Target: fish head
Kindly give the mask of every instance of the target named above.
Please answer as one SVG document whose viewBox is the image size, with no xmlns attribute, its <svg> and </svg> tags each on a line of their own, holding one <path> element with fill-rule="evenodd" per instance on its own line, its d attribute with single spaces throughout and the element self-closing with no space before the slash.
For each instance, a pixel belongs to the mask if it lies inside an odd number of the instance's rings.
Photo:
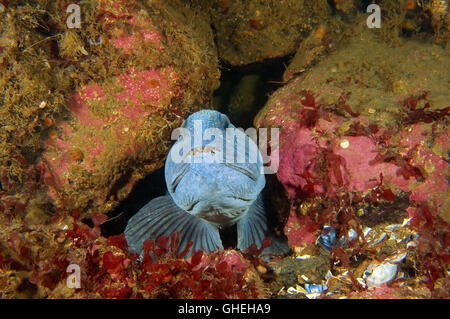
<svg viewBox="0 0 450 319">
<path fill-rule="evenodd" d="M 209 128 L 214 128 L 224 130 L 229 127 L 231 123 L 228 117 L 224 114 L 214 110 L 201 110 L 192 114 L 183 122 L 181 126 L 190 130 L 192 135 L 196 120 L 197 121 L 201 121 L 202 125 L 202 132 Z"/>
<path fill-rule="evenodd" d="M 219 163 L 195 163 L 189 165 L 185 171 L 180 171 L 180 175 L 174 176 L 173 183 L 168 182 L 168 186 L 169 192 L 176 204 L 189 213 L 219 226 L 227 226 L 239 220 L 246 212 L 256 199 L 265 184 L 265 179 L 263 174 L 254 174 L 241 168 L 237 170 L 235 167 Z"/>
<path fill-rule="evenodd" d="M 265 178 L 263 172 L 261 155 L 253 140 L 241 131 L 234 132 L 233 143 L 230 143 L 230 136 L 227 129 L 236 129 L 229 121 L 227 116 L 216 111 L 205 110 L 193 114 L 183 123 L 183 127 L 190 131 L 190 136 L 177 141 L 170 151 L 166 161 L 165 171 L 166 181 L 169 193 L 177 205 L 189 213 L 206 220 L 218 226 L 228 226 L 242 218 L 256 199 L 265 185 Z M 194 129 L 194 122 L 200 120 L 202 124 L 202 133 L 211 128 L 217 128 L 216 135 L 212 139 L 210 134 L 200 142 L 193 141 Z M 173 153 L 182 154 L 178 161 L 174 160 Z M 185 143 L 184 147 L 180 147 L 181 143 Z M 247 145 L 242 149 L 243 144 Z"/>
</svg>

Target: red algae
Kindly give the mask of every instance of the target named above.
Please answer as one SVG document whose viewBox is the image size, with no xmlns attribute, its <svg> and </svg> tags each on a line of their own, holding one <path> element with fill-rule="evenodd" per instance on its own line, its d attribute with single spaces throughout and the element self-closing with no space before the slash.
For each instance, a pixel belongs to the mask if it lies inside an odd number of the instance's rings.
<svg viewBox="0 0 450 319">
<path fill-rule="evenodd" d="M 408 212 L 412 218 L 411 225 L 418 229 L 419 237 L 417 249 L 418 259 L 418 265 L 424 276 L 422 282 L 431 290 L 435 289 L 435 284 L 438 279 L 444 277 L 447 270 L 447 266 L 450 261 L 450 255 L 447 248 L 450 246 L 450 236 L 448 236 L 448 229 L 450 229 L 450 224 L 446 222 L 441 218 L 435 214 L 435 210 L 426 203 L 422 203 L 414 207 L 409 207 Z"/>
<path fill-rule="evenodd" d="M 239 252 L 230 250 L 211 253 L 196 252 L 190 259 L 183 258 L 183 253 L 177 255 L 180 234 L 174 233 L 170 238 L 160 237 L 156 242 L 148 241 L 144 244 L 145 254 L 141 262 L 138 255 L 127 251 L 124 235 L 110 237 L 106 239 L 92 232 L 92 229 L 74 219 L 69 229 L 63 232 L 56 226 L 62 222 L 68 222 L 67 218 L 58 220 L 47 235 L 61 237 L 61 244 L 49 243 L 54 249 L 45 258 L 36 252 L 43 250 L 37 245 L 46 244 L 34 242 L 36 236 L 43 236 L 43 228 L 19 233 L 11 233 L 8 240 L 9 253 L 5 256 L 1 253 L 0 269 L 21 270 L 29 274 L 32 283 L 43 288 L 41 297 L 58 298 L 62 297 L 89 298 L 140 298 L 144 297 L 199 298 L 258 298 L 264 295 L 263 285 L 251 263 Z M 67 268 L 71 264 L 79 265 L 81 270 L 81 288 L 71 289 L 66 286 Z M 100 215 L 96 215 L 93 219 L 96 227 L 105 220 Z M 13 227 L 26 227 L 23 223 L 16 221 Z M 5 243 L 2 236 L 0 243 Z M 156 259 L 151 258 L 151 253 Z"/>
<path fill-rule="evenodd" d="M 318 223 L 314 222 L 309 216 L 305 216 L 299 215 L 295 212 L 291 212 L 284 231 L 291 244 L 295 246 L 300 246 L 304 244 L 312 244 L 316 241 L 318 232 L 321 227 Z"/>
</svg>

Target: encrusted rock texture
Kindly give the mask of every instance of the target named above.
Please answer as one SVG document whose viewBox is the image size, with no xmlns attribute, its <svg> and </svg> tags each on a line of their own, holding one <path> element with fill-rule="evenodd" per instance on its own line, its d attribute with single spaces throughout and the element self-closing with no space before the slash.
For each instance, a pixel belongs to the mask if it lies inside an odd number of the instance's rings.
<svg viewBox="0 0 450 319">
<path fill-rule="evenodd" d="M 347 248 L 337 247 L 330 251 L 336 260 L 348 270 L 361 274 L 370 261 L 382 262 L 389 254 L 405 252 L 414 276 L 405 275 L 402 284 L 396 283 L 397 287 L 421 285 L 430 289 L 429 295 L 448 295 L 448 256 L 450 215 L 448 180 L 450 172 L 448 163 L 449 141 L 449 128 L 448 74 L 440 71 L 450 65 L 448 53 L 441 46 L 406 40 L 400 47 L 391 47 L 379 40 L 369 31 L 357 30 L 361 36 L 341 43 L 337 49 L 310 70 L 302 73 L 271 95 L 266 105 L 255 118 L 255 127 L 271 127 L 280 129 L 278 177 L 290 197 L 291 209 L 284 231 L 292 247 L 300 255 L 310 252 L 326 224 L 341 230 L 337 233 L 347 238 L 350 228 L 358 233 Z M 363 228 L 370 226 L 373 234 L 389 233 L 385 227 L 396 223 L 405 233 L 394 236 L 374 248 L 363 232 Z M 406 234 L 418 235 L 415 244 L 402 240 Z M 389 294 L 389 289 L 379 296 L 404 297 L 399 287 L 398 294 Z M 353 289 L 360 289 L 358 282 L 353 282 Z"/>
<path fill-rule="evenodd" d="M 34 164 L 54 206 L 59 209 L 79 209 L 86 218 L 94 212 L 107 212 L 128 195 L 136 181 L 163 165 L 170 143 L 170 134 L 186 115 L 211 104 L 212 93 L 218 85 L 219 72 L 217 55 L 208 16 L 201 13 L 201 9 L 168 2 L 146 6 L 134 1 L 93 1 L 81 6 L 81 12 L 88 13 L 82 29 L 66 29 L 64 17 L 65 9 L 70 2 L 48 5 L 49 13 L 60 13 L 53 19 L 47 18 L 45 11 L 33 10 L 31 5 L 13 7 L 12 2 L 4 14 L 8 18 L 2 23 L 6 28 L 6 36 L 15 37 L 3 49 L 3 82 L 7 98 L 2 109 L 8 129 L 6 139 L 10 155 L 2 169 L 3 189 L 15 191 L 14 184 L 25 178 L 16 166 Z M 36 24 L 23 25 L 16 21 L 27 18 L 36 20 Z M 18 163 L 8 164 L 12 157 L 18 157 L 29 156 Z M 42 35 L 44 27 L 57 34 L 47 37 Z M 21 41 L 31 36 L 35 42 Z M 42 57 L 36 61 L 32 60 L 37 53 Z M 19 55 L 20 50 L 26 51 Z"/>
<path fill-rule="evenodd" d="M 309 34 L 312 28 L 330 17 L 331 10 L 326 1 L 322 0 L 315 1 L 291 0 L 278 1 L 274 0 L 266 1 L 220 1 L 213 1 L 211 8 L 212 23 L 216 31 L 217 43 L 219 55 L 225 62 L 235 66 L 241 66 L 273 58 L 282 57 L 294 53 L 298 45 L 305 36 Z"/>
</svg>

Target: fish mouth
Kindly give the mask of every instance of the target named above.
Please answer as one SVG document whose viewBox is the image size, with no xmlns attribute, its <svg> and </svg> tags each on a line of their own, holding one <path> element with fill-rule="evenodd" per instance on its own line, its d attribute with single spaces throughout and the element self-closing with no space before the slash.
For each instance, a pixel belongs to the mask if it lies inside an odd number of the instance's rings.
<svg viewBox="0 0 450 319">
<path fill-rule="evenodd" d="M 200 154 L 215 154 L 221 152 L 219 149 L 214 147 L 208 146 L 202 147 L 202 146 L 200 147 L 196 147 L 190 150 L 184 157 L 184 159 L 188 157 L 189 156 L 194 156 Z"/>
<path fill-rule="evenodd" d="M 238 206 L 250 206 L 255 199 L 253 198 L 247 198 L 235 196 L 231 196 L 229 197 L 225 197 L 225 200 L 229 199 L 240 204 L 242 205 L 235 205 Z M 201 200 L 197 200 L 190 203 L 189 204 L 185 209 L 187 212 L 191 212 L 203 202 L 207 202 L 207 200 L 203 199 L 199 199 Z M 221 208 L 217 208 L 218 212 Z M 211 208 L 211 205 L 207 205 L 210 206 Z"/>
<path fill-rule="evenodd" d="M 224 165 L 232 169 L 245 175 L 254 181 L 257 181 L 260 175 L 259 172 L 235 163 L 224 163 Z"/>
<path fill-rule="evenodd" d="M 244 216 L 252 204 L 254 199 L 231 196 L 229 197 L 224 197 L 219 201 L 204 199 L 192 201 L 185 210 L 190 214 L 207 221 L 212 224 L 218 227 L 228 227 L 232 225 Z"/>
<path fill-rule="evenodd" d="M 237 163 L 221 163 L 225 166 L 248 177 L 249 178 L 254 181 L 257 181 L 260 176 L 259 172 L 257 170 L 246 167 Z M 190 163 L 183 163 L 178 170 L 178 173 L 172 176 L 172 182 L 168 186 L 173 194 L 175 192 L 177 187 L 190 168 Z M 191 151 L 193 155 L 194 154 L 193 150 Z M 235 197 L 238 199 L 240 197 Z"/>
</svg>

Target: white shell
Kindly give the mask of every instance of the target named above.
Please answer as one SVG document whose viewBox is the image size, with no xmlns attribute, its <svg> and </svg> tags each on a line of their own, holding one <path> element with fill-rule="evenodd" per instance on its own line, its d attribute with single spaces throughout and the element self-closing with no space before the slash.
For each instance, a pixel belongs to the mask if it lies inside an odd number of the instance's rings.
<svg viewBox="0 0 450 319">
<path fill-rule="evenodd" d="M 358 236 L 357 232 L 353 229 L 350 229 L 348 232 L 348 237 L 350 241 L 358 237 Z"/>
<path fill-rule="evenodd" d="M 383 234 L 372 243 L 371 242 L 370 248 L 371 248 L 377 245 L 389 237 L 388 236 L 386 233 L 383 233 Z"/>
<path fill-rule="evenodd" d="M 372 230 L 372 228 L 368 227 L 364 227 L 363 232 L 364 236 L 367 237 Z"/>
<path fill-rule="evenodd" d="M 321 295 L 321 293 L 309 293 L 305 295 L 307 296 L 306 297 L 309 299 L 318 299 Z"/>
<path fill-rule="evenodd" d="M 372 272 L 366 279 L 367 286 L 370 288 L 374 287 L 378 287 L 393 280 L 397 273 L 398 268 L 397 265 L 389 263 L 384 263 L 374 267 L 374 265 L 369 265 L 369 268 L 372 268 Z"/>
<path fill-rule="evenodd" d="M 406 259 L 407 253 L 406 251 L 401 251 L 396 254 L 393 255 L 386 259 L 385 260 L 385 261 L 396 264 L 401 262 Z"/>
<path fill-rule="evenodd" d="M 294 287 L 290 287 L 287 289 L 287 293 L 290 294 L 298 294 L 298 292 Z"/>
</svg>

